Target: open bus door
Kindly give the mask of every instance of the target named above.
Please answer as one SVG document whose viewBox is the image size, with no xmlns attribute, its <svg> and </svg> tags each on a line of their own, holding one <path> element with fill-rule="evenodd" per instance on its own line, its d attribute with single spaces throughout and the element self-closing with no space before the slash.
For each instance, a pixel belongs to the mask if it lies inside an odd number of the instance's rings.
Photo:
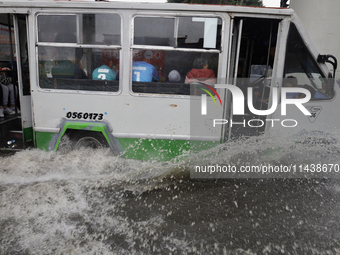
<svg viewBox="0 0 340 255">
<path fill-rule="evenodd" d="M 33 146 L 33 140 L 32 118 L 31 109 L 30 82 L 29 76 L 28 53 L 28 42 L 27 15 L 20 14 L 16 15 L 2 13 L 0 16 L 0 21 L 2 42 L 0 47 L 0 63 L 1 67 L 8 67 L 12 70 L 6 72 L 2 72 L 1 74 L 11 78 L 15 89 L 15 114 L 6 115 L 0 119 L 0 150 L 18 150 Z"/>
<path fill-rule="evenodd" d="M 231 24 L 231 32 L 229 48 L 228 69 L 227 71 L 228 83 L 236 86 L 243 92 L 245 109 L 244 115 L 233 115 L 232 102 L 233 98 L 229 90 L 227 94 L 225 118 L 229 120 L 224 132 L 224 140 L 235 139 L 244 136 L 252 136 L 262 134 L 265 130 L 266 116 L 259 116 L 252 113 L 247 106 L 247 97 L 252 96 L 254 108 L 258 110 L 264 110 L 268 109 L 270 101 L 269 99 L 272 85 L 271 78 L 273 74 L 276 47 L 281 19 L 244 17 L 233 17 Z M 248 89 L 250 86 L 253 90 L 253 95 L 248 95 Z"/>
</svg>

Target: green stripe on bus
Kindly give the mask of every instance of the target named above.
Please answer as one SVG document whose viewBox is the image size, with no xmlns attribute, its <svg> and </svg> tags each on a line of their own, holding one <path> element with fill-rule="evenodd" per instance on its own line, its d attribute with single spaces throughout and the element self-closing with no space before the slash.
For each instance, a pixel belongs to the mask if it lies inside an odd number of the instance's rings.
<svg viewBox="0 0 340 255">
<path fill-rule="evenodd" d="M 208 149 L 214 147 L 221 143 L 217 142 L 205 142 L 199 141 L 177 140 L 155 139 L 148 139 L 126 138 L 118 138 L 118 140 L 122 146 L 124 150 L 124 158 L 142 160 L 168 161 L 180 156 L 186 157 L 190 155 L 190 153 L 196 152 Z"/>
<path fill-rule="evenodd" d="M 27 128 L 24 128 L 23 131 L 23 136 L 24 142 L 31 141 L 33 140 L 33 128 L 31 127 Z"/>
<path fill-rule="evenodd" d="M 35 139 L 36 147 L 42 150 L 46 150 L 47 151 L 49 150 L 49 146 L 50 142 L 55 135 L 56 135 L 55 133 L 45 132 L 35 132 Z"/>
<path fill-rule="evenodd" d="M 166 161 L 172 160 L 179 156 L 184 157 L 188 157 L 192 153 L 203 151 L 221 144 L 217 142 L 195 141 L 181 140 L 153 139 L 139 138 L 117 138 L 123 149 L 123 157 L 127 159 L 145 160 Z M 49 145 L 53 137 L 59 134 L 54 133 L 39 132 L 35 132 L 37 148 L 44 150 L 49 150 Z M 105 126 L 95 125 L 85 125 L 82 123 L 77 123 L 81 125 L 67 125 L 68 129 L 88 130 L 102 132 Z M 60 141 L 60 137 L 58 141 L 58 145 Z M 57 144 L 54 149 L 56 151 Z"/>
</svg>

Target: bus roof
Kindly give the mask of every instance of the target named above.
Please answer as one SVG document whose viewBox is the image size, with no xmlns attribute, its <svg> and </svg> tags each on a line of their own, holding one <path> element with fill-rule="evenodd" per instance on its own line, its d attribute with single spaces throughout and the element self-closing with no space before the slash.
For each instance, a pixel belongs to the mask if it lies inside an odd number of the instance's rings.
<svg viewBox="0 0 340 255">
<path fill-rule="evenodd" d="M 149 10 L 188 11 L 221 12 L 243 13 L 247 13 L 268 14 L 289 16 L 293 13 L 293 9 L 284 8 L 264 7 L 246 6 L 224 5 L 197 4 L 175 3 L 159 3 L 137 2 L 100 1 L 88 0 L 74 0 L 70 1 L 62 0 L 48 0 L 50 1 L 33 0 L 27 1 L 20 0 L 16 1 L 0 1 L 0 8 L 38 8 L 70 8 L 95 9 L 109 8 L 116 9 L 138 9 Z"/>
</svg>

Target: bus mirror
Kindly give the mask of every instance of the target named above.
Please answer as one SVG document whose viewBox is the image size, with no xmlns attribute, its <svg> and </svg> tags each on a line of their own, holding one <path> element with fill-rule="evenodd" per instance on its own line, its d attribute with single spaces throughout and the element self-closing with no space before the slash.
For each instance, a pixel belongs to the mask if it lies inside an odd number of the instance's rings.
<svg viewBox="0 0 340 255">
<path fill-rule="evenodd" d="M 335 56 L 331 55 L 323 55 L 319 54 L 317 58 L 317 62 L 319 63 L 323 63 L 327 62 L 331 64 L 332 64 L 333 68 L 333 77 L 335 77 L 335 73 L 337 68 L 337 60 Z"/>
</svg>

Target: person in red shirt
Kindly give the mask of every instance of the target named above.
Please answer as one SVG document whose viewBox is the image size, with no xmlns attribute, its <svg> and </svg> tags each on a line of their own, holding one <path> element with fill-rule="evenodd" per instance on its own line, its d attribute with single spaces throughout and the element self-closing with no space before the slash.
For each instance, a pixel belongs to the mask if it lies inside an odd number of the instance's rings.
<svg viewBox="0 0 340 255">
<path fill-rule="evenodd" d="M 194 60 L 193 67 L 188 73 L 186 76 L 185 82 L 188 83 L 202 82 L 214 84 L 216 83 L 216 77 L 213 71 L 214 70 L 208 69 L 208 61 L 205 57 L 199 57 Z"/>
</svg>

